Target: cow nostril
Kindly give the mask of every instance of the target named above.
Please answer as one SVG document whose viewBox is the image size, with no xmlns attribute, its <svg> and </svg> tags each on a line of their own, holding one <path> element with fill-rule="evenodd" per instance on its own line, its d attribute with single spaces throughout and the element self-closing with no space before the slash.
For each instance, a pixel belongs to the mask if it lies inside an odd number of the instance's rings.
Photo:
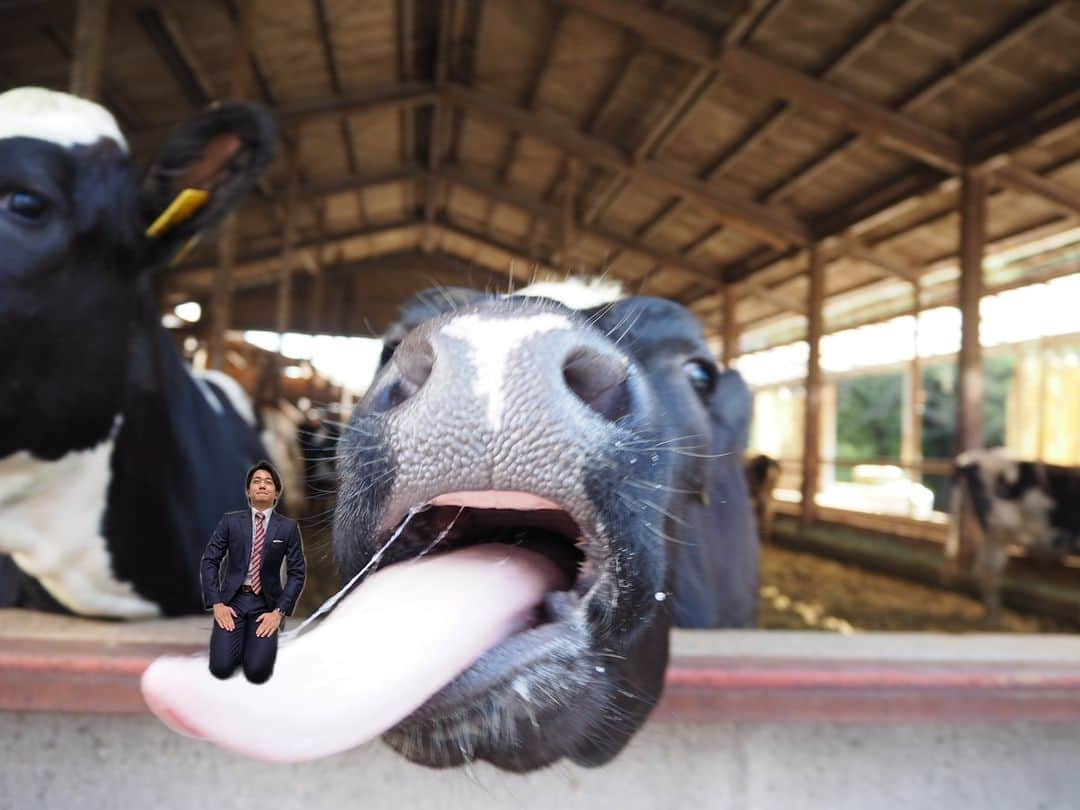
<svg viewBox="0 0 1080 810">
<path fill-rule="evenodd" d="M 401 404 L 415 395 L 429 378 L 434 365 L 434 351 L 427 339 L 413 342 L 406 342 L 395 351 L 392 358 L 389 371 L 395 377 L 377 396 L 371 407 L 374 412 L 384 412 Z"/>
<path fill-rule="evenodd" d="M 407 342 L 396 351 L 393 358 L 393 362 L 401 374 L 402 378 L 417 390 L 425 383 L 432 371 L 435 360 L 434 351 L 430 342 L 426 340 L 413 341 Z"/>
<path fill-rule="evenodd" d="M 563 365 L 563 378 L 568 388 L 589 407 L 609 421 L 615 421 L 627 414 L 631 405 L 627 382 L 627 367 L 622 358 L 590 349 L 577 349 L 568 356 Z"/>
</svg>

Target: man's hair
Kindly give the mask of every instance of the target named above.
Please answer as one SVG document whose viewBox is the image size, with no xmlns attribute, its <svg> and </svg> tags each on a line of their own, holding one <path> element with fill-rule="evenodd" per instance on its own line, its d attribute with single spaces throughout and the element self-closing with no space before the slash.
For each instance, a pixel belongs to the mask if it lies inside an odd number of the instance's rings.
<svg viewBox="0 0 1080 810">
<path fill-rule="evenodd" d="M 255 473 L 260 470 L 268 471 L 273 481 L 276 491 L 276 495 L 279 500 L 282 494 L 282 481 L 279 474 L 269 461 L 264 459 L 259 461 L 248 470 L 245 481 L 245 496 L 250 489 L 251 481 Z"/>
</svg>

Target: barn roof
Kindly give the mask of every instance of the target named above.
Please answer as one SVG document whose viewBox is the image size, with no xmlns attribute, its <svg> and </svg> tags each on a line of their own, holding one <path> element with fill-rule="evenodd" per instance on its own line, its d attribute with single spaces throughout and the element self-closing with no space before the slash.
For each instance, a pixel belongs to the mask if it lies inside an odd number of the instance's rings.
<svg viewBox="0 0 1080 810">
<path fill-rule="evenodd" d="M 239 86 L 274 109 L 285 141 L 270 175 L 239 216 L 234 323 L 273 329 L 285 220 L 290 209 L 295 226 L 292 329 L 367 335 L 382 328 L 402 298 L 432 283 L 509 287 L 544 271 L 600 273 L 691 306 L 714 334 L 722 331 L 724 289 L 738 297 L 734 315 L 747 346 L 788 335 L 807 308 L 806 251 L 813 244 L 826 255 L 826 310 L 829 329 L 911 310 L 915 280 L 925 303 L 955 301 L 960 180 L 964 173 L 982 174 L 991 185 L 986 246 L 991 253 L 1068 231 L 1080 223 L 1080 6 L 1075 0 L 998 0 L 992 4 L 927 0 L 765 0 L 723 3 L 702 0 L 310 0 L 251 4 L 245 17 L 243 0 L 112 1 L 102 94 L 141 156 L 174 123 Z M 67 87 L 74 33 L 73 3 L 14 1 L 0 30 L 0 89 L 25 84 Z M 208 299 L 215 278 L 213 244 L 198 248 L 162 278 L 169 296 Z M 1076 270 L 1073 259 L 1020 267 L 1021 279 Z"/>
</svg>

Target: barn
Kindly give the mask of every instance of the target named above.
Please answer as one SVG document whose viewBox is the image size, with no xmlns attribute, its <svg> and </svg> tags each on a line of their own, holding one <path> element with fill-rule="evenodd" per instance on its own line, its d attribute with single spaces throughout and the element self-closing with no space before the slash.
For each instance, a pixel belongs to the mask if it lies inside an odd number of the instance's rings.
<svg viewBox="0 0 1080 810">
<path fill-rule="evenodd" d="M 1080 742 L 1080 333 L 1074 311 L 1080 298 L 1080 5 L 1074 0 L 247 0 L 0 0 L 0 271 L 3 382 L 0 398 L 0 514 L 24 526 L 23 496 L 45 457 L 62 464 L 133 444 L 122 431 L 140 419 L 93 416 L 99 435 L 58 448 L 22 438 L 54 413 L 30 404 L 27 371 L 54 351 L 35 336 L 38 291 L 57 289 L 22 258 L 28 220 L 72 210 L 79 223 L 91 196 L 77 180 L 56 180 L 63 202 L 25 178 L 24 141 L 41 136 L 4 105 L 5 91 L 29 86 L 64 92 L 107 108 L 145 195 L 177 174 L 211 191 L 211 202 L 167 220 L 154 248 L 131 253 L 132 292 L 172 361 L 138 364 L 141 330 L 115 337 L 119 387 L 138 383 L 176 403 L 191 384 L 179 361 L 253 401 L 259 420 L 293 431 L 297 501 L 310 573 L 298 614 L 313 615 L 353 572 L 351 555 L 332 545 L 335 504 L 366 492 L 341 470 L 361 416 L 407 402 L 433 373 L 390 353 L 417 350 L 407 302 L 469 301 L 468 306 L 567 278 L 592 295 L 659 299 L 650 316 L 593 298 L 587 317 L 623 352 L 685 319 L 700 347 L 676 356 L 694 389 L 745 400 L 746 427 L 729 413 L 730 442 L 705 448 L 668 435 L 686 458 L 688 488 L 708 507 L 710 465 L 745 463 L 746 479 L 710 502 L 736 504 L 747 521 L 716 511 L 731 533 L 753 531 L 755 621 L 719 621 L 742 556 L 684 552 L 701 598 L 673 633 L 663 692 L 652 718 L 613 763 L 588 771 L 586 754 L 522 778 L 465 758 L 468 770 L 428 771 L 372 743 L 319 763 L 277 766 L 227 753 L 231 765 L 267 797 L 383 804 L 430 801 L 439 790 L 451 806 L 594 805 L 600 796 L 632 807 L 954 805 L 1073 807 L 1080 782 L 1071 766 Z M 138 679 L 157 656 L 204 651 L 209 619 L 139 568 L 188 565 L 193 551 L 174 545 L 158 556 L 115 536 L 118 488 L 156 460 L 181 470 L 200 450 L 93 464 L 114 476 L 76 499 L 95 538 L 96 592 L 73 586 L 82 558 L 28 548 L 22 527 L 0 547 L 0 806 L 106 806 L 119 795 L 111 777 L 88 790 L 80 770 L 130 771 L 122 796 L 173 806 L 198 805 L 230 783 L 223 768 L 200 781 L 217 750 L 175 736 L 149 712 Z M 174 130 L 236 100 L 265 112 L 274 140 L 242 166 L 233 145 L 218 171 L 160 170 Z M 566 385 L 593 410 L 617 426 L 637 399 L 564 366 Z M 95 294 L 102 325 L 127 317 L 116 299 Z M 71 346 L 104 341 L 105 326 L 81 330 Z M 164 409 L 168 425 L 194 425 L 191 411 Z M 65 287 L 64 302 L 99 283 L 93 279 Z M 67 385 L 78 414 L 90 389 Z M 53 137 L 82 160 L 86 142 Z M 199 479 L 191 492 L 219 491 L 219 482 Z"/>
</svg>

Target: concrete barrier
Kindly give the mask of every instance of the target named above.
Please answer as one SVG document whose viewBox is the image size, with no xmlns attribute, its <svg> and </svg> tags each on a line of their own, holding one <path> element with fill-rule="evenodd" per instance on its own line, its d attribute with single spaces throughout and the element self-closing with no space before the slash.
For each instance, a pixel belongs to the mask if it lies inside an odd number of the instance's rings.
<svg viewBox="0 0 1080 810">
<path fill-rule="evenodd" d="M 741 810 L 841 808 L 1077 808 L 1080 801 L 1080 637 L 1034 637 L 742 632 L 677 633 L 665 697 L 653 719 L 612 764 L 594 771 L 564 764 L 521 777 L 482 765 L 441 772 L 409 764 L 380 743 L 301 766 L 258 763 L 172 733 L 144 710 L 135 690 L 138 675 L 157 649 L 191 647 L 207 630 L 203 618 L 136 625 L 100 623 L 0 611 L 0 808 L 215 808 L 489 808 L 737 808 Z"/>
</svg>

